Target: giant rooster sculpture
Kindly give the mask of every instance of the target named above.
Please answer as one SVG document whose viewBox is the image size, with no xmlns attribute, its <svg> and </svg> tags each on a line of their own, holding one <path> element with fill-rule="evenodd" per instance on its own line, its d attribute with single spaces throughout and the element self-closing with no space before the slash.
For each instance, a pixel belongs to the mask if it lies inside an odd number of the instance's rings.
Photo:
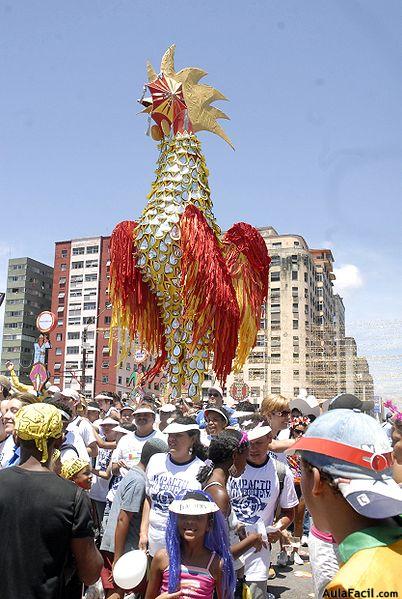
<svg viewBox="0 0 402 599">
<path fill-rule="evenodd" d="M 255 228 L 245 223 L 235 224 L 223 237 L 213 214 L 208 181 L 208 171 L 196 131 L 207 130 L 215 133 L 233 146 L 216 119 L 229 117 L 210 103 L 227 98 L 213 88 L 199 83 L 205 72 L 198 68 L 186 68 L 176 73 L 174 67 L 174 45 L 163 56 L 159 74 L 147 63 L 149 97 L 143 97 L 140 101 L 155 124 L 150 129 L 151 137 L 161 143 L 156 172 L 146 206 L 137 222 L 125 221 L 116 226 L 111 237 L 110 297 L 113 307 L 111 328 L 118 331 L 123 357 L 131 342 L 138 336 L 142 345 L 156 357 L 156 363 L 146 376 L 150 380 L 164 368 L 173 399 L 181 395 L 183 383 L 187 384 L 189 397 L 198 396 L 209 362 L 222 384 L 232 369 L 239 372 L 255 342 L 260 320 L 261 307 L 267 295 L 269 259 L 264 239 Z"/>
</svg>

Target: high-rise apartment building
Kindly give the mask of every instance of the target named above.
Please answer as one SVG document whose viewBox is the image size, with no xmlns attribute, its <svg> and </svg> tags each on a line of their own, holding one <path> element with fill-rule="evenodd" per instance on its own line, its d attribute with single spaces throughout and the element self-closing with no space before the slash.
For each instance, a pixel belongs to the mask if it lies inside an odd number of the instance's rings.
<svg viewBox="0 0 402 599">
<path fill-rule="evenodd" d="M 241 374 L 228 376 L 227 389 L 235 382 L 248 384 L 251 395 L 258 404 L 265 394 L 281 394 L 287 397 L 296 397 L 302 387 L 321 400 L 333 397 L 338 393 L 347 390 L 345 366 L 345 312 L 342 298 L 332 292 L 335 277 L 333 270 L 334 257 L 329 249 L 310 249 L 303 237 L 296 235 L 279 235 L 273 227 L 266 227 L 258 229 L 265 240 L 271 259 L 268 301 L 262 308 L 261 323 L 256 345 L 251 352 Z"/>
<path fill-rule="evenodd" d="M 137 366 L 135 362 L 135 351 L 130 352 L 118 365 L 119 349 L 117 341 L 113 341 L 112 356 L 109 352 L 109 331 L 111 319 L 111 309 L 109 297 L 109 245 L 110 237 L 103 236 L 57 242 L 55 246 L 54 277 L 52 300 L 52 311 L 57 314 L 57 326 L 50 336 L 52 348 L 49 353 L 48 365 L 52 382 L 61 387 L 79 386 L 89 398 L 102 391 L 123 393 L 133 389 L 133 373 Z M 145 390 L 158 393 L 160 384 L 156 379 Z"/>
<path fill-rule="evenodd" d="M 30 384 L 29 373 L 33 362 L 34 344 L 39 335 L 36 325 L 36 318 L 42 311 L 50 309 L 51 303 L 53 272 L 53 268 L 28 257 L 9 259 L 8 269 L 1 362 L 1 373 L 6 374 L 5 365 L 7 361 L 13 362 L 16 374 L 22 382 Z"/>
<path fill-rule="evenodd" d="M 57 316 L 57 325 L 51 336 L 52 349 L 49 353 L 48 364 L 53 383 L 62 387 L 80 386 L 88 397 L 101 390 L 115 391 L 116 381 L 116 368 L 109 355 L 109 329 L 111 314 L 108 295 L 109 237 L 93 237 L 68 241 L 57 242 L 55 248 L 54 275 L 52 302 L 52 310 Z"/>
</svg>

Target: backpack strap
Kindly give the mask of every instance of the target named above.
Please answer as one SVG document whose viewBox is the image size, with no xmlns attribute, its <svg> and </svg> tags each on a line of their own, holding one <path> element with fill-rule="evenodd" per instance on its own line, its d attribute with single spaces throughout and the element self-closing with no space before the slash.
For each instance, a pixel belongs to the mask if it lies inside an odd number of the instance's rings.
<svg viewBox="0 0 402 599">
<path fill-rule="evenodd" d="M 279 490 L 278 501 L 280 497 L 284 487 L 284 483 L 286 474 L 286 467 L 284 463 L 279 460 L 275 460 L 276 472 L 278 477 L 279 483 Z"/>
<path fill-rule="evenodd" d="M 77 449 L 74 445 L 70 444 L 62 444 L 60 448 L 60 452 L 67 450 L 73 450 L 77 455 L 77 457 L 79 457 L 79 453 Z"/>
</svg>

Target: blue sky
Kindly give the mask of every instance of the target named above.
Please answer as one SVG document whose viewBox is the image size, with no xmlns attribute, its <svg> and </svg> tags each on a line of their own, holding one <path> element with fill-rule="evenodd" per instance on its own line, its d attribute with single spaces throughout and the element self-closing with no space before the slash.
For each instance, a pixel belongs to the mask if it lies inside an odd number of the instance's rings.
<svg viewBox="0 0 402 599">
<path fill-rule="evenodd" d="M 44 0 L 0 1 L 0 192 L 3 226 L 0 241 L 0 284 L 4 288 L 7 258 L 27 255 L 52 264 L 55 240 L 109 233 L 119 220 L 136 217 L 144 205 L 157 155 L 155 143 L 145 136 L 146 120 L 135 105 L 145 81 L 145 62 L 149 58 L 157 69 L 165 48 L 176 42 L 176 67 L 200 66 L 210 73 L 206 79 L 231 99 L 221 107 L 232 117 L 224 125 L 236 148 L 234 153 L 222 140 L 208 133 L 200 134 L 208 164 L 216 217 L 224 229 L 240 219 L 259 226 L 271 224 L 281 233 L 302 233 L 311 247 L 330 246 L 335 255 L 341 291 L 346 303 L 348 332 L 356 336 L 362 354 L 367 354 L 379 393 L 402 395 L 402 293 L 401 122 L 401 35 L 402 4 L 398 1 L 351 0 L 203 1 L 72 0 L 68 2 Z"/>
</svg>

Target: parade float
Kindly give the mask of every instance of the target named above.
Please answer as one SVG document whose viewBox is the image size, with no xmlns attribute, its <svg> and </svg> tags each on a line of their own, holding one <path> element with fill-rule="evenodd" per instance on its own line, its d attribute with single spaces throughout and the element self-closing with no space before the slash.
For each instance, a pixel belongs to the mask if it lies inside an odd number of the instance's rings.
<svg viewBox="0 0 402 599">
<path fill-rule="evenodd" d="M 174 64 L 175 47 L 171 46 L 163 56 L 159 73 L 148 63 L 148 81 L 140 101 L 153 123 L 149 128 L 150 137 L 159 142 L 159 159 L 147 203 L 138 221 L 123 221 L 114 228 L 110 243 L 111 265 L 110 297 L 113 305 L 111 340 L 118 336 L 121 360 L 125 356 L 132 342 L 139 339 L 141 346 L 155 357 L 155 363 L 145 376 L 149 380 L 163 370 L 167 377 L 172 399 L 180 396 L 185 382 L 187 396 L 192 397 L 199 395 L 206 371 L 211 365 L 218 380 L 223 384 L 230 371 L 240 371 L 255 341 L 260 321 L 261 307 L 267 296 L 269 259 L 265 243 L 259 232 L 251 225 L 241 222 L 233 225 L 223 236 L 214 216 L 206 164 L 196 132 L 204 130 L 217 134 L 231 146 L 231 142 L 216 119 L 229 118 L 211 103 L 226 98 L 214 88 L 199 82 L 207 73 L 199 68 L 185 68 L 176 72 Z"/>
</svg>

